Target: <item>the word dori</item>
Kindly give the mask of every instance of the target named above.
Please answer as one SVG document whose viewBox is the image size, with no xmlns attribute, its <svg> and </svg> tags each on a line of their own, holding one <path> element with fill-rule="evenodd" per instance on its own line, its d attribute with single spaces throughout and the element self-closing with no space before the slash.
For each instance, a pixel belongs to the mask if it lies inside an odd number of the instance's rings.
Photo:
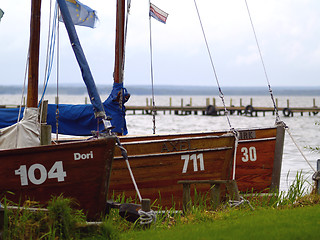
<svg viewBox="0 0 320 240">
<path fill-rule="evenodd" d="M 89 159 L 93 159 L 93 151 L 89 151 L 91 152 L 83 154 L 79 153 L 74 153 L 74 160 L 81 160 L 79 159 L 84 160 Z"/>
</svg>

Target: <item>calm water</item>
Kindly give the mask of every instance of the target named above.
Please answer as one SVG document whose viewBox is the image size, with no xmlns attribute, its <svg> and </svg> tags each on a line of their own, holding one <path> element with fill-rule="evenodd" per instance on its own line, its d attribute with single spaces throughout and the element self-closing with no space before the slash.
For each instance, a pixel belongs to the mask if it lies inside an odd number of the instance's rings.
<svg viewBox="0 0 320 240">
<path fill-rule="evenodd" d="M 229 127 L 225 116 L 219 116 L 215 117 L 198 115 L 192 115 L 182 116 L 166 113 L 159 112 L 156 118 L 156 133 L 190 132 L 216 130 L 228 130 Z M 320 126 L 315 125 L 315 121 L 320 121 L 320 114 L 309 116 L 306 114 L 300 117 L 300 112 L 293 117 L 285 118 L 281 111 L 280 116 L 289 128 L 294 138 L 314 168 L 316 168 L 316 160 L 320 158 L 320 154 L 311 152 L 304 147 L 309 146 L 320 146 Z M 280 190 L 286 190 L 288 186 L 293 180 L 298 171 L 302 171 L 311 183 L 312 170 L 303 158 L 286 132 L 282 167 L 281 182 Z M 235 128 L 256 127 L 263 127 L 274 126 L 275 118 L 271 113 L 267 113 L 265 117 L 261 116 L 257 117 L 249 117 L 233 115 L 230 116 L 231 125 Z M 129 112 L 127 116 L 127 122 L 129 134 L 152 134 L 153 125 L 152 122 L 152 116 L 148 115 L 133 115 Z M 287 97 L 283 96 L 278 98 L 278 106 L 286 107 L 288 98 L 290 101 L 290 106 L 295 107 L 305 106 L 312 107 L 314 98 L 316 102 L 316 105 L 320 106 L 320 98 L 309 96 L 293 96 Z M 85 95 L 75 95 L 73 96 L 61 95 L 59 99 L 60 103 L 65 103 L 82 104 L 85 100 Z M 273 106 L 270 97 L 262 96 L 256 96 L 252 98 L 253 106 Z M 0 104 L 19 104 L 20 100 L 20 95 L 0 95 Z M 126 105 L 146 105 L 146 98 L 149 102 L 151 97 L 141 96 L 132 96 Z M 183 105 L 190 104 L 190 96 L 172 96 L 172 105 L 181 106 L 181 99 L 183 99 Z M 232 96 L 232 104 L 236 106 L 240 106 L 240 97 L 242 100 L 244 107 L 250 103 L 250 97 L 244 96 Z M 206 104 L 206 100 L 207 96 L 192 96 L 192 105 L 202 106 Z M 169 105 L 169 96 L 160 96 L 155 99 L 156 105 Z M 46 98 L 50 103 L 54 103 L 55 96 L 49 94 Z M 218 106 L 222 106 L 220 99 L 216 96 L 216 102 Z M 230 105 L 231 98 L 225 98 L 226 105 Z M 102 96 L 103 100 L 107 96 Z M 212 104 L 212 96 L 210 100 Z"/>
</svg>

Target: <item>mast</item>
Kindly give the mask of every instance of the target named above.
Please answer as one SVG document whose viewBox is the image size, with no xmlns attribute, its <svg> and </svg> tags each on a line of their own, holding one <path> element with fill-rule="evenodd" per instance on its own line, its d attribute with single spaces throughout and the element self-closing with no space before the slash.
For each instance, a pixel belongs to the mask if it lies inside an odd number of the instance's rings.
<svg viewBox="0 0 320 240">
<path fill-rule="evenodd" d="M 41 7 L 41 0 L 32 0 L 31 7 L 31 12 L 30 31 L 29 54 L 28 80 L 27 106 L 28 107 L 38 107 L 38 80 L 39 58 L 40 35 L 40 29 Z"/>
<path fill-rule="evenodd" d="M 116 31 L 115 52 L 115 56 L 114 77 L 114 83 L 122 83 L 123 81 L 123 69 L 124 49 L 124 33 L 125 13 L 125 0 L 117 0 L 116 27 Z"/>
</svg>

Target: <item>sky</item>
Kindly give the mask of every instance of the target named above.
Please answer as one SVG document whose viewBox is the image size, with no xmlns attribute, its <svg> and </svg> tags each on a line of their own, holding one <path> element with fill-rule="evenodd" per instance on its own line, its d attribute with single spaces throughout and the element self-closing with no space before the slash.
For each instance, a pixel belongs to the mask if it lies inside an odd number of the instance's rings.
<svg viewBox="0 0 320 240">
<path fill-rule="evenodd" d="M 247 0 L 248 5 L 262 55 L 270 86 L 320 86 L 320 0 Z M 151 30 L 153 57 L 154 85 L 170 85 L 213 86 L 217 85 L 193 0 L 152 0 L 151 2 L 169 14 L 166 25 L 151 18 Z M 253 33 L 245 0 L 196 0 L 201 19 L 207 39 L 220 86 L 267 86 L 267 81 Z M 0 85 L 22 85 L 24 80 L 29 38 L 31 0 L 0 0 L 0 8 L 5 12 L 0 24 Z M 113 81 L 116 0 L 82 0 L 81 2 L 96 10 L 99 20 L 95 29 L 77 26 L 78 35 L 96 83 L 110 86 Z M 124 85 L 151 85 L 150 68 L 151 63 L 150 50 L 149 0 L 132 0 L 128 24 Z M 81 74 L 68 39 L 63 22 L 60 26 L 59 51 L 59 84 L 82 84 Z M 41 39 L 39 81 L 43 82 L 45 65 L 50 6 L 50 0 L 42 0 Z M 56 85 L 57 73 L 55 61 L 52 75 L 49 84 Z"/>
</svg>

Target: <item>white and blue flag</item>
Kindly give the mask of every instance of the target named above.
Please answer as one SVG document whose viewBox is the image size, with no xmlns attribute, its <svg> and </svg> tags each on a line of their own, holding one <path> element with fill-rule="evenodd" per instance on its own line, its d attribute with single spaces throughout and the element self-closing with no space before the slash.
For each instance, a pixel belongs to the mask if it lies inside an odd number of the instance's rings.
<svg viewBox="0 0 320 240">
<path fill-rule="evenodd" d="M 81 3 L 77 0 L 66 0 L 66 4 L 69 10 L 74 25 L 85 26 L 89 27 L 94 28 L 97 20 L 96 11 L 85 5 Z M 61 16 L 58 20 L 63 21 Z"/>
</svg>

